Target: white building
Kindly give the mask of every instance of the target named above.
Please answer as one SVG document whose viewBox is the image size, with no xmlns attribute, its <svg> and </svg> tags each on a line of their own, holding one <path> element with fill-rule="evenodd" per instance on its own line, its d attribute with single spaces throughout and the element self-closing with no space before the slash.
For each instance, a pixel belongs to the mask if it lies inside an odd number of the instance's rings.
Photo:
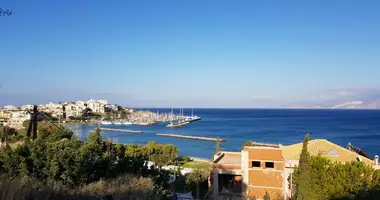
<svg viewBox="0 0 380 200">
<path fill-rule="evenodd" d="M 6 105 L 8 106 L 4 106 L 4 110 L 17 110 L 19 109 L 15 106 L 11 105 Z"/>
<path fill-rule="evenodd" d="M 65 108 L 66 118 L 75 117 L 81 116 L 82 115 L 82 111 L 86 108 L 84 104 L 78 103 L 80 104 L 72 103 L 67 103 L 65 106 L 64 104 Z"/>
<path fill-rule="evenodd" d="M 18 129 L 23 127 L 23 123 L 27 120 L 30 120 L 30 114 L 26 111 L 13 111 L 10 119 L 7 124 L 9 126 L 13 128 L 14 128 Z"/>
<path fill-rule="evenodd" d="M 21 105 L 21 110 L 29 110 L 33 109 L 33 105 L 23 105 L 22 107 Z"/>
<path fill-rule="evenodd" d="M 100 113 L 104 113 L 104 106 L 106 105 L 107 101 L 105 100 L 95 100 L 91 99 L 87 101 L 86 100 L 87 107 L 91 109 L 93 111 L 91 112 Z"/>
<path fill-rule="evenodd" d="M 51 102 L 48 104 L 44 105 L 44 107 L 40 109 L 39 107 L 40 112 L 41 111 L 43 111 L 47 113 L 51 114 L 51 116 L 56 117 L 58 117 L 62 115 L 63 111 L 63 105 L 61 104 Z"/>
</svg>

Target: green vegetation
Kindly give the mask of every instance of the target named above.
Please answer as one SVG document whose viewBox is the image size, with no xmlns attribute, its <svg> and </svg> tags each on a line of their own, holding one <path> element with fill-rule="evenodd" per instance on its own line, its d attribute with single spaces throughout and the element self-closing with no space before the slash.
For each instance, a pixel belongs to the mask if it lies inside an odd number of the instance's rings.
<svg viewBox="0 0 380 200">
<path fill-rule="evenodd" d="M 144 159 L 152 161 L 159 166 L 162 166 L 170 164 L 174 164 L 178 159 L 178 154 L 179 150 L 173 145 L 169 144 L 159 144 L 153 141 L 152 141 L 144 145 L 126 145 L 126 150 L 125 152 L 126 156 L 137 157 L 144 158 Z"/>
<path fill-rule="evenodd" d="M 189 174 L 186 178 L 186 184 L 191 184 L 195 185 L 196 191 L 196 195 L 197 199 L 200 199 L 200 185 L 205 182 L 206 182 L 209 175 L 209 171 L 205 170 L 195 170 Z"/>
<path fill-rule="evenodd" d="M 0 124 L 0 137 L 2 141 L 6 141 L 4 140 L 11 142 L 17 141 L 23 139 L 25 135 L 16 130 L 16 129 L 5 126 L 1 126 Z"/>
<path fill-rule="evenodd" d="M 314 195 L 315 196 L 312 190 L 311 189 L 311 179 L 310 158 L 311 160 L 310 155 L 307 149 L 307 147 L 309 139 L 309 134 L 307 134 L 305 138 L 304 138 L 302 150 L 300 156 L 299 164 L 298 169 L 298 180 L 295 185 L 295 199 L 300 200 L 305 198 L 306 197 L 309 199 L 315 199 Z"/>
<path fill-rule="evenodd" d="M 364 200 L 377 199 L 380 195 L 380 170 L 375 170 L 370 166 L 358 161 L 346 163 L 333 162 L 326 158 L 318 156 L 311 156 L 307 151 L 307 143 L 309 138 L 309 134 L 305 138 L 300 160 L 299 166 L 295 168 L 293 175 L 293 190 L 295 199 L 314 200 Z"/>
<path fill-rule="evenodd" d="M 126 199 L 165 199 L 169 197 L 168 172 L 157 168 L 146 168 L 145 159 L 149 157 L 161 164 L 169 163 L 177 159 L 178 151 L 174 146 L 151 143 L 136 148 L 149 151 L 142 154 L 130 154 L 132 148 L 119 144 L 114 144 L 103 140 L 98 131 L 90 133 L 88 141 L 80 142 L 70 130 L 58 128 L 51 124 L 41 122 L 38 126 L 38 137 L 34 140 L 25 140 L 13 148 L 7 147 L 0 149 L 0 195 L 1 199 L 70 199 L 78 197 L 85 197 L 89 199 L 97 199 L 108 196 L 126 197 Z"/>
</svg>

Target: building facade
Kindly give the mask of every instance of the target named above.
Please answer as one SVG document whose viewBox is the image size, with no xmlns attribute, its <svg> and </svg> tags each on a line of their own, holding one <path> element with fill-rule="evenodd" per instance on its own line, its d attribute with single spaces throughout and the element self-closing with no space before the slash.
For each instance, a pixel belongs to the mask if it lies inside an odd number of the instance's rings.
<svg viewBox="0 0 380 200">
<path fill-rule="evenodd" d="M 244 146 L 241 152 L 220 152 L 214 156 L 212 175 L 212 190 L 214 196 L 218 196 L 223 195 L 240 197 L 245 198 L 250 197 L 254 197 L 257 199 L 262 199 L 267 194 L 272 197 L 281 196 L 283 195 L 284 162 L 280 146 L 270 145 L 258 144 L 254 146 Z"/>
<path fill-rule="evenodd" d="M 105 100 L 95 100 L 91 99 L 85 102 L 88 108 L 89 108 L 93 111 L 91 112 L 99 113 L 103 113 L 105 112 L 105 108 L 104 108 L 107 103 L 107 101 Z"/>
<path fill-rule="evenodd" d="M 12 116 L 6 125 L 13 128 L 19 129 L 23 127 L 23 123 L 27 120 L 30 120 L 30 116 L 29 112 L 21 110 L 19 111 L 13 111 L 11 115 L 13 115 Z"/>
<path fill-rule="evenodd" d="M 240 152 L 218 152 L 214 157 L 212 162 L 211 183 L 212 195 L 217 198 L 219 196 L 231 196 L 240 197 L 245 200 L 248 197 L 254 197 L 258 200 L 263 199 L 267 193 L 272 199 L 277 198 L 290 199 L 292 194 L 292 186 L 290 181 L 294 168 L 299 163 L 299 159 L 303 143 L 298 143 L 293 145 L 285 146 L 273 144 L 253 143 L 244 146 Z M 380 168 L 377 155 L 374 160 L 362 156 L 357 153 L 323 139 L 310 140 L 308 146 L 308 150 L 311 156 L 322 156 L 334 161 L 343 163 L 353 161 L 360 161 L 376 169 Z"/>
<path fill-rule="evenodd" d="M 9 121 L 11 117 L 12 116 L 10 112 L 5 111 L 1 110 L 0 113 L 0 125 L 6 125 Z"/>
</svg>

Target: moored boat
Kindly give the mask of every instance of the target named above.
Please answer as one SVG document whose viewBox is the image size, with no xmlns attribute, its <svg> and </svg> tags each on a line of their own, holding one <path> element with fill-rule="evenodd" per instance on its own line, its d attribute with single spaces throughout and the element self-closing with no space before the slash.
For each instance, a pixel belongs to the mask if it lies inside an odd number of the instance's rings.
<svg viewBox="0 0 380 200">
<path fill-rule="evenodd" d="M 122 123 L 125 125 L 132 125 L 133 123 L 129 121 L 126 121 Z"/>
</svg>

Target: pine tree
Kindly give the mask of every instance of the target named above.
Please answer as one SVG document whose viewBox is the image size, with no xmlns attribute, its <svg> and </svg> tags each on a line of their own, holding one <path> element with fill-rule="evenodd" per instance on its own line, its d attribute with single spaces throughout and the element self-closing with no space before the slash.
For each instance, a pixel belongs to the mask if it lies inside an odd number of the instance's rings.
<svg viewBox="0 0 380 200">
<path fill-rule="evenodd" d="M 300 157 L 298 169 L 298 181 L 296 182 L 295 199 L 300 200 L 312 200 L 316 199 L 312 189 L 311 166 L 311 159 L 310 154 L 307 149 L 307 147 L 309 139 L 309 134 L 307 134 L 304 139 L 303 144 L 302 151 L 300 155 Z"/>
</svg>

